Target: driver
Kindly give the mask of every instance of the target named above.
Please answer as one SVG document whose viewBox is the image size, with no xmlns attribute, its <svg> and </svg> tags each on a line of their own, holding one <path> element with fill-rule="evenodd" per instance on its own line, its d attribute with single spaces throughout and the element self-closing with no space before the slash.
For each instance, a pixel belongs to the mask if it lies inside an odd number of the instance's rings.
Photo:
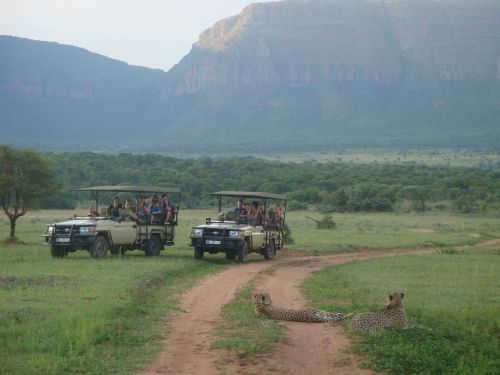
<svg viewBox="0 0 500 375">
<path fill-rule="evenodd" d="M 113 202 L 109 209 L 109 216 L 111 220 L 119 220 L 120 218 L 120 208 L 122 208 L 121 203 L 120 205 L 120 200 L 118 196 L 115 196 L 113 200 Z"/>
</svg>

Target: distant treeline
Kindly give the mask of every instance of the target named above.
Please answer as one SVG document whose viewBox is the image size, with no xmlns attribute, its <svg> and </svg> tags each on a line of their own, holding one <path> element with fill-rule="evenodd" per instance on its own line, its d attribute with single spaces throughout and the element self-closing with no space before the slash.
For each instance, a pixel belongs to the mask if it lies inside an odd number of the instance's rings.
<svg viewBox="0 0 500 375">
<path fill-rule="evenodd" d="M 389 211 L 407 209 L 422 212 L 431 209 L 453 209 L 463 212 L 500 208 L 500 166 L 482 167 L 454 167 L 417 165 L 333 163 L 286 163 L 249 157 L 183 159 L 151 154 L 142 155 L 130 154 L 106 154 L 86 152 L 76 153 L 48 154 L 54 159 L 62 187 L 57 196 L 43 202 L 43 208 L 72 208 L 86 198 L 74 188 L 98 185 L 147 185 L 180 187 L 182 191 L 182 206 L 191 208 L 208 206 L 216 203 L 209 193 L 220 190 L 234 190 L 259 191 L 289 194 L 289 209 L 300 209 L 314 204 L 321 212 Z"/>
</svg>

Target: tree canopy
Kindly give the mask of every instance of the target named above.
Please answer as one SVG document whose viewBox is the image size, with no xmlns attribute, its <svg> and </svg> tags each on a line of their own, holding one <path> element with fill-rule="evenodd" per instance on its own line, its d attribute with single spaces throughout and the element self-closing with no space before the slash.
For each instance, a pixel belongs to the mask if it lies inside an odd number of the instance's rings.
<svg viewBox="0 0 500 375">
<path fill-rule="evenodd" d="M 53 162 L 46 157 L 35 151 L 31 150 L 20 150 L 4 145 L 0 147 L 0 204 L 10 221 L 11 228 L 10 233 L 10 239 L 12 242 L 15 238 L 15 225 L 18 218 L 26 214 L 28 210 L 36 207 L 42 199 L 45 199 L 57 190 L 57 184 Z"/>
<path fill-rule="evenodd" d="M 500 167 L 496 165 L 476 167 L 460 167 L 374 163 L 364 164 L 328 162 L 324 163 L 314 162 L 295 163 L 264 160 L 252 157 L 202 158 L 177 158 L 155 154 L 107 154 L 86 152 L 74 153 L 50 154 L 55 160 L 58 177 L 66 184 L 57 199 L 45 200 L 44 208 L 70 208 L 87 198 L 73 189 L 82 187 L 107 184 L 173 186 L 182 188 L 182 207 L 201 207 L 215 204 L 215 200 L 209 193 L 220 190 L 261 191 L 288 195 L 290 209 L 303 208 L 315 204 L 322 212 L 370 211 L 392 211 L 405 201 L 410 203 L 410 209 L 422 212 L 446 201 L 446 207 L 464 211 L 500 207 Z"/>
</svg>

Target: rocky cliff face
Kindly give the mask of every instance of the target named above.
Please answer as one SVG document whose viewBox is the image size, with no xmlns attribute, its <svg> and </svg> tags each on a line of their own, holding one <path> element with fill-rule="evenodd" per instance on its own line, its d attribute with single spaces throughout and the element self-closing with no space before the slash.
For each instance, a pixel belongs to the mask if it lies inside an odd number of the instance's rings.
<svg viewBox="0 0 500 375">
<path fill-rule="evenodd" d="M 429 78 L 447 80 L 498 80 L 500 76 L 500 3 L 496 0 L 419 0 L 313 0 L 307 1 L 292 0 L 283 2 L 253 4 L 244 9 L 240 15 L 223 20 L 201 34 L 191 51 L 171 72 L 175 79 L 175 94 L 195 93 L 206 89 L 228 85 L 304 87 L 315 83 L 361 81 L 386 86 Z"/>
<path fill-rule="evenodd" d="M 238 15 L 221 21 L 203 33 L 188 55 L 169 72 L 136 67 L 74 47 L 0 36 L 0 142 L 38 146 L 43 142 L 48 149 L 110 149 L 109 139 L 124 135 L 112 150 L 179 152 L 263 153 L 329 150 L 333 148 L 455 147 L 500 148 L 500 0 L 291 0 L 250 5 Z"/>
</svg>

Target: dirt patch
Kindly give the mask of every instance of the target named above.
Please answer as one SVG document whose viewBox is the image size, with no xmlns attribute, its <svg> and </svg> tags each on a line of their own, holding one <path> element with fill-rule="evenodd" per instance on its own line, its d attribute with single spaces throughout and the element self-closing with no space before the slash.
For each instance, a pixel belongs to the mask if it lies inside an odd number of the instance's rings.
<svg viewBox="0 0 500 375">
<path fill-rule="evenodd" d="M 350 346 L 350 342 L 344 335 L 342 325 L 282 322 L 288 336 L 288 340 L 271 353 L 259 356 L 253 360 L 243 360 L 224 351 L 213 349 L 213 331 L 218 322 L 222 307 L 232 300 L 235 293 L 253 279 L 257 290 L 269 292 L 275 303 L 292 307 L 303 307 L 305 303 L 298 286 L 311 272 L 333 265 L 342 264 L 358 259 L 367 259 L 377 257 L 432 252 L 432 249 L 417 249 L 410 251 L 375 252 L 367 251 L 356 254 L 344 254 L 324 256 L 278 259 L 271 262 L 259 262 L 242 264 L 206 278 L 199 284 L 187 292 L 181 299 L 182 312 L 165 327 L 166 338 L 163 343 L 164 349 L 156 361 L 149 366 L 146 375 L 163 374 L 260 374 L 264 373 L 283 374 L 366 374 L 371 372 L 358 367 L 363 359 L 346 351 Z M 272 268 L 272 272 L 265 272 L 267 268 Z"/>
<path fill-rule="evenodd" d="M 410 230 L 411 232 L 424 234 L 435 233 L 435 230 L 424 228 L 421 228 L 417 229 L 412 229 Z"/>
<path fill-rule="evenodd" d="M 483 241 L 476 245 L 474 246 L 483 247 L 487 247 L 500 246 L 500 239 L 490 239 L 492 240 L 487 240 Z"/>
</svg>

